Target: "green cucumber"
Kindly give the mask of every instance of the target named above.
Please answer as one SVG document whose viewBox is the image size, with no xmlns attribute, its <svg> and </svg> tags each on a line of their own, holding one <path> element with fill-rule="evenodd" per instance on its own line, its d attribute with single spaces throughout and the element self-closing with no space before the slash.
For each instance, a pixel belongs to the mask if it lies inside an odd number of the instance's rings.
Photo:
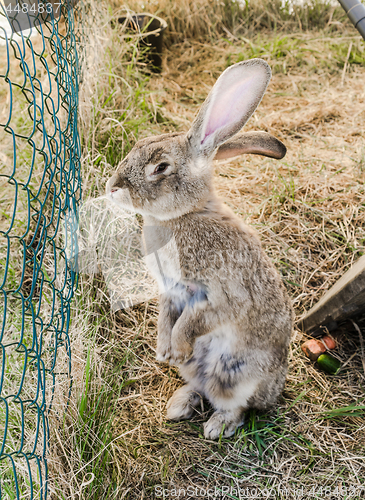
<svg viewBox="0 0 365 500">
<path fill-rule="evenodd" d="M 323 370 L 328 373 L 332 375 L 336 375 L 339 370 L 341 366 L 341 364 L 339 360 L 326 353 L 320 355 L 317 360 L 318 366 Z"/>
</svg>

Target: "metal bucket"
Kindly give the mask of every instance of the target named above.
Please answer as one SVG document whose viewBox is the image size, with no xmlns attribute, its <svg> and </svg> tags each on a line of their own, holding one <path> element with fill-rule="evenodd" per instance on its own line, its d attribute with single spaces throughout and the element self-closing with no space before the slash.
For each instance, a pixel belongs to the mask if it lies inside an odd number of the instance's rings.
<svg viewBox="0 0 365 500">
<path fill-rule="evenodd" d="M 127 29 L 131 31 L 135 34 L 141 34 L 141 47 L 148 47 L 147 56 L 148 60 L 151 65 L 154 72 L 161 72 L 162 68 L 162 50 L 163 32 L 167 27 L 166 21 L 156 16 L 149 14 L 139 14 L 131 16 L 126 16 L 118 18 L 118 23 L 125 25 Z"/>
</svg>

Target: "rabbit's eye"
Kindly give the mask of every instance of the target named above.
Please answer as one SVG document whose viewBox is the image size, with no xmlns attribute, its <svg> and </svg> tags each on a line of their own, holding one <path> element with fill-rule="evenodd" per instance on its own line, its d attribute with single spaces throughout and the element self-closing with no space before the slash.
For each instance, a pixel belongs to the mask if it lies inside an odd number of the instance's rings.
<svg viewBox="0 0 365 500">
<path fill-rule="evenodd" d="M 156 167 L 153 173 L 155 174 L 162 173 L 169 167 L 169 163 L 165 162 L 163 162 L 156 166 Z"/>
</svg>

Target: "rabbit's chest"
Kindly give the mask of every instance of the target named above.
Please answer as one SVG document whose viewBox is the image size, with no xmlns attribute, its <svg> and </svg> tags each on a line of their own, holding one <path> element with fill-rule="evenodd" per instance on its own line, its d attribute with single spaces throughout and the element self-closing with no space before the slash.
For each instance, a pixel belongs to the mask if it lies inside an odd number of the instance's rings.
<svg viewBox="0 0 365 500">
<path fill-rule="evenodd" d="M 165 295 L 168 296 L 173 303 L 180 315 L 185 308 L 186 307 L 193 307 L 197 303 L 206 300 L 207 298 L 206 294 L 203 288 L 198 285 L 194 283 L 185 283 L 181 282 L 175 283 L 171 281 L 167 277 L 165 291 Z"/>
<path fill-rule="evenodd" d="M 155 240 L 153 250 L 146 257 L 146 263 L 151 273 L 158 282 L 160 293 L 168 296 L 173 303 L 180 315 L 186 306 L 193 307 L 196 303 L 207 299 L 205 291 L 201 285 L 182 277 L 186 274 L 186 270 L 182 272 L 178 249 L 174 238 L 170 236 L 169 240 L 166 236 L 165 241 Z"/>
<path fill-rule="evenodd" d="M 173 303 L 180 315 L 186 306 L 193 307 L 196 303 L 207 299 L 206 293 L 202 286 L 194 282 L 182 279 L 182 274 L 177 249 L 167 245 L 146 257 L 147 266 L 158 283 L 160 293 L 168 296 Z"/>
</svg>

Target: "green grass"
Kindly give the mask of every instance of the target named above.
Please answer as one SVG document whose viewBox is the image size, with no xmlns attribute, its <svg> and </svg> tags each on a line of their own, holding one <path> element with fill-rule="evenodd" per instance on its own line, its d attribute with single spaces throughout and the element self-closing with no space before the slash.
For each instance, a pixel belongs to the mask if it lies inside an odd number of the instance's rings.
<svg viewBox="0 0 365 500">
<path fill-rule="evenodd" d="M 274 73 L 288 74 L 294 69 L 303 68 L 303 71 L 309 71 L 310 74 L 315 74 L 322 71 L 327 71 L 330 75 L 335 73 L 344 67 L 344 61 L 346 60 L 350 42 L 340 38 L 336 39 L 323 35 L 324 40 L 321 46 L 316 47 L 312 37 L 299 38 L 297 33 L 295 36 L 279 34 L 269 39 L 265 35 L 261 36 L 259 32 L 254 38 L 249 39 L 245 39 L 241 46 L 241 51 L 237 53 L 237 43 L 226 41 L 234 47 L 234 55 L 228 53 L 226 66 L 245 60 L 256 57 L 271 60 L 271 67 Z M 359 65 L 363 66 L 365 63 L 365 47 L 361 40 L 357 40 L 354 44 L 351 36 L 352 47 L 349 55 L 348 62 L 351 65 Z"/>
</svg>

